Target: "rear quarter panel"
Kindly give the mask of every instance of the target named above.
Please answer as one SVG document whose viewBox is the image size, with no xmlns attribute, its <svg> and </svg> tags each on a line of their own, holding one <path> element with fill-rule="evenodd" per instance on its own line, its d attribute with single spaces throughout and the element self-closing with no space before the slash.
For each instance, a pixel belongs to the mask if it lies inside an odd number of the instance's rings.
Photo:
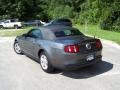
<svg viewBox="0 0 120 90">
<path fill-rule="evenodd" d="M 62 52 L 63 54 L 64 47 L 63 49 L 64 45 L 65 44 L 54 42 L 55 41 L 45 40 L 39 40 L 38 42 L 40 46 L 40 48 L 44 50 L 47 54 L 51 63 L 51 64 L 55 64 L 57 62 L 56 59 L 57 58 L 59 57 Z M 61 58 L 62 60 L 62 57 Z"/>
</svg>

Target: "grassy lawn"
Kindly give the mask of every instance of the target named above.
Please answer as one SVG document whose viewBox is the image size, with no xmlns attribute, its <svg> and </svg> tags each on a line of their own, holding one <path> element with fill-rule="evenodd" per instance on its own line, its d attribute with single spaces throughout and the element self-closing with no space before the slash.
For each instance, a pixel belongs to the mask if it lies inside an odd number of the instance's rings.
<svg viewBox="0 0 120 90">
<path fill-rule="evenodd" d="M 0 37 L 8 37 L 21 35 L 29 31 L 32 27 L 27 27 L 29 28 L 19 29 L 0 29 Z"/>
<path fill-rule="evenodd" d="M 95 34 L 96 37 L 104 39 L 113 41 L 119 44 L 120 44 L 120 33 L 116 32 L 108 31 L 100 29 L 99 26 L 95 25 L 87 25 L 85 28 L 85 25 L 75 25 L 76 29 L 77 28 L 82 32 L 86 34 L 94 36 Z"/>
<path fill-rule="evenodd" d="M 120 33 L 116 32 L 113 32 L 100 29 L 97 25 L 87 25 L 85 28 L 85 25 L 75 25 L 76 29 L 77 28 L 82 32 L 86 34 L 94 36 L 95 34 L 96 36 L 96 37 L 104 39 L 113 41 L 119 44 L 120 44 Z M 28 27 L 24 29 L 15 29 L 17 30 L 11 29 L 6 29 L 4 30 L 0 29 L 0 36 L 2 37 L 6 37 L 15 36 L 22 35 L 22 34 L 27 32 L 33 27 Z"/>
</svg>

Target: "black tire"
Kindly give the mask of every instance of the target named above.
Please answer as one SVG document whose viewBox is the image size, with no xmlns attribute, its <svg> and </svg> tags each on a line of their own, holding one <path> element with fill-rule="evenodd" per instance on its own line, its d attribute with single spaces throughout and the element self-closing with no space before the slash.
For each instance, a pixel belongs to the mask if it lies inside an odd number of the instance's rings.
<svg viewBox="0 0 120 90">
<path fill-rule="evenodd" d="M 20 27 L 18 25 L 14 25 L 14 28 L 17 29 Z"/>
<path fill-rule="evenodd" d="M 0 29 L 3 29 L 4 28 L 1 24 L 0 27 Z"/>
<path fill-rule="evenodd" d="M 22 49 L 19 47 L 19 44 L 16 40 L 14 43 L 13 49 L 14 47 L 14 50 L 17 54 L 22 55 L 24 53 L 20 50 Z M 16 44 L 19 48 L 19 50 L 17 50 L 16 46 Z"/>
<path fill-rule="evenodd" d="M 52 73 L 54 70 L 54 68 L 49 61 L 49 59 L 46 53 L 45 52 L 41 52 L 39 60 L 40 60 L 40 65 L 43 71 L 47 73 Z M 47 65 L 46 63 L 47 67 L 48 68 L 43 67 L 42 63 L 42 59 L 40 59 L 44 56 L 45 56 L 47 61 Z"/>
</svg>

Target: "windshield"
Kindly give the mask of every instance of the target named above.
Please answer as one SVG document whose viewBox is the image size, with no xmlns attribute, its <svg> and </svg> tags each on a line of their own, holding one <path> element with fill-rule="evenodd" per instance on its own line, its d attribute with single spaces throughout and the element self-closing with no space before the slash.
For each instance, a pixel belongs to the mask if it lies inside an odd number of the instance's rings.
<svg viewBox="0 0 120 90">
<path fill-rule="evenodd" d="M 54 33 L 56 37 L 61 37 L 70 36 L 83 35 L 79 30 L 75 29 L 70 29 L 72 30 L 66 29 L 62 30 L 56 31 Z"/>
</svg>

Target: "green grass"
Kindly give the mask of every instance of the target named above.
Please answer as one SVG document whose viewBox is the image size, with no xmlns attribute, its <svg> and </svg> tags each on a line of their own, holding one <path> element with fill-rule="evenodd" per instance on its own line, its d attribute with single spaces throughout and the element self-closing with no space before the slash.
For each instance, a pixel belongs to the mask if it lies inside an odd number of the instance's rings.
<svg viewBox="0 0 120 90">
<path fill-rule="evenodd" d="M 76 29 L 77 28 L 82 32 L 88 35 L 92 35 L 92 36 L 96 35 L 96 37 L 104 39 L 113 41 L 119 44 L 120 44 L 120 33 L 116 32 L 108 31 L 100 29 L 97 25 L 87 25 L 85 28 L 85 25 L 75 25 Z M 16 36 L 21 35 L 29 31 L 32 27 L 27 27 L 29 28 L 22 29 L 18 29 L 14 30 L 10 29 L 2 30 L 0 28 L 0 35 L 1 37 L 5 37 Z"/>
<path fill-rule="evenodd" d="M 9 37 L 21 35 L 28 32 L 32 27 L 27 27 L 29 28 L 19 29 L 0 29 L 0 37 Z"/>
<path fill-rule="evenodd" d="M 120 33 L 116 32 L 108 31 L 100 29 L 98 25 L 86 25 L 86 28 L 85 25 L 75 25 L 75 27 L 79 29 L 79 30 L 85 34 L 91 35 L 94 36 L 95 34 L 96 37 L 104 39 L 113 41 L 119 44 L 120 44 Z"/>
</svg>

